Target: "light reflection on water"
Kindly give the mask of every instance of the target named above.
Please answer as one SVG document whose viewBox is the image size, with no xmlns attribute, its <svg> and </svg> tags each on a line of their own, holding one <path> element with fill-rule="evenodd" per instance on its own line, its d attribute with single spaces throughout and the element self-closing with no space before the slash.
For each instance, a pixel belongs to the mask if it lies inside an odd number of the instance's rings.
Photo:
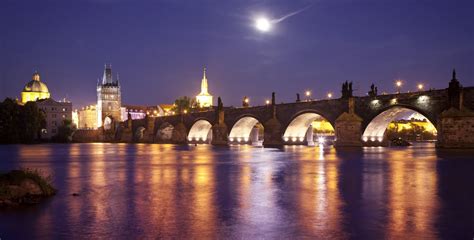
<svg viewBox="0 0 474 240">
<path fill-rule="evenodd" d="M 208 145 L 186 146 L 147 144 L 72 144 L 68 145 L 20 145 L 0 146 L 1 171 L 22 167 L 38 168 L 53 175 L 55 184 L 60 191 L 57 196 L 39 205 L 16 210 L 0 211 L 0 238 L 62 238 L 74 236 L 78 238 L 146 238 L 151 237 L 176 238 L 291 238 L 298 237 L 339 239 L 356 238 L 443 238 L 472 237 L 474 225 L 474 190 L 470 185 L 473 181 L 474 162 L 469 151 L 438 151 L 431 145 L 402 148 L 373 148 L 337 150 L 333 148 L 290 146 L 280 149 L 255 148 L 250 146 L 214 147 Z M 31 231 L 24 231 L 24 226 L 31 226 Z M 75 192 L 80 193 L 79 197 L 70 196 Z"/>
</svg>

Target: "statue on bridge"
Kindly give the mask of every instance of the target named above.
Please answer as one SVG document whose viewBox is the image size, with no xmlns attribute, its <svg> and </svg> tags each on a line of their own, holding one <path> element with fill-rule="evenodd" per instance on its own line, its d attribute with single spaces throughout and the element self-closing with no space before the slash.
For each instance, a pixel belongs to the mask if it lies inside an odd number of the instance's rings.
<svg viewBox="0 0 474 240">
<path fill-rule="evenodd" d="M 368 93 L 369 96 L 372 97 L 376 97 L 378 94 L 378 90 L 376 86 L 375 88 L 375 86 L 372 82 L 371 88 L 370 86 L 371 89 Z"/>
<path fill-rule="evenodd" d="M 342 89 L 341 94 L 342 92 L 342 98 L 348 98 L 353 96 L 352 82 L 350 82 L 346 81 L 346 82 L 342 84 Z"/>
<path fill-rule="evenodd" d="M 300 99 L 300 94 L 298 93 L 296 95 L 297 97 L 296 101 L 297 103 L 302 101 Z"/>
</svg>

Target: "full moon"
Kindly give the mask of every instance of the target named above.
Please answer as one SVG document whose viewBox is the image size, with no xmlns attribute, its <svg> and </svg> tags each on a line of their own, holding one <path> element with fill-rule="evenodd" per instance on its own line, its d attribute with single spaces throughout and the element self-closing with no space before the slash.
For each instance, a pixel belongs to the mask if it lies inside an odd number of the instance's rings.
<svg viewBox="0 0 474 240">
<path fill-rule="evenodd" d="M 255 23 L 255 27 L 260 31 L 265 32 L 269 31 L 271 27 L 271 24 L 269 20 L 265 18 L 258 18 Z"/>
</svg>

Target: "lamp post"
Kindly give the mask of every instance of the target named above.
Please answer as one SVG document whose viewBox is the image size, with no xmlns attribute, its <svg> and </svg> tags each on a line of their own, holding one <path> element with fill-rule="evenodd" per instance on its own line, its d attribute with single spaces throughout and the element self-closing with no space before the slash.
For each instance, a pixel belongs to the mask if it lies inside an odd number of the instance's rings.
<svg viewBox="0 0 474 240">
<path fill-rule="evenodd" d="M 308 101 L 312 100 L 310 99 L 311 95 L 311 91 L 307 90 L 305 93 L 307 100 Z"/>
<path fill-rule="evenodd" d="M 330 92 L 328 93 L 327 94 L 327 98 L 330 99 L 332 98 L 332 93 Z"/>
<path fill-rule="evenodd" d="M 397 89 L 397 93 L 398 93 L 402 92 L 399 90 L 401 90 L 402 82 L 401 80 L 397 80 L 396 83 Z"/>
<path fill-rule="evenodd" d="M 423 91 L 424 85 L 420 83 L 420 85 L 419 83 L 417 87 L 419 91 Z"/>
</svg>

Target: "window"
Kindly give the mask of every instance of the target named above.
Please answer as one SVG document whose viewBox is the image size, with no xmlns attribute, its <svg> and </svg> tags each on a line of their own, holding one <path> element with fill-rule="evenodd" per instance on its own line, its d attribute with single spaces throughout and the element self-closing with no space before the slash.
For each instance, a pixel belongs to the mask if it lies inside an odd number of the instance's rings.
<svg viewBox="0 0 474 240">
<path fill-rule="evenodd" d="M 56 133 L 56 128 L 53 128 L 51 131 L 53 134 Z"/>
<path fill-rule="evenodd" d="M 52 118 L 56 118 L 56 114 L 52 114 Z"/>
<path fill-rule="evenodd" d="M 67 109 L 68 108 L 63 108 L 62 110 L 64 113 Z"/>
</svg>

